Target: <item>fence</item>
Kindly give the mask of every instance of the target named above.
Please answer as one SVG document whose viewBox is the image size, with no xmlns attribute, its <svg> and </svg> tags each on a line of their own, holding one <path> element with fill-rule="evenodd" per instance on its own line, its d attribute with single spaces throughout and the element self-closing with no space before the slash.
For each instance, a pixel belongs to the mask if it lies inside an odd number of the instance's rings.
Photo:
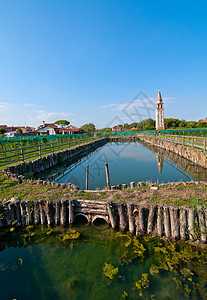
<svg viewBox="0 0 207 300">
<path fill-rule="evenodd" d="M 89 136 L 84 136 L 76 137 L 76 139 L 70 139 L 63 141 L 59 141 L 50 143 L 34 145 L 35 146 L 30 146 L 14 149 L 2 151 L 0 153 L 0 167 L 1 167 L 19 162 L 23 162 L 29 160 L 33 158 L 40 158 L 47 155 L 66 150 L 71 149 L 77 146 L 78 146 L 100 139 L 99 137 L 95 137 L 92 135 L 87 135 Z"/>
</svg>

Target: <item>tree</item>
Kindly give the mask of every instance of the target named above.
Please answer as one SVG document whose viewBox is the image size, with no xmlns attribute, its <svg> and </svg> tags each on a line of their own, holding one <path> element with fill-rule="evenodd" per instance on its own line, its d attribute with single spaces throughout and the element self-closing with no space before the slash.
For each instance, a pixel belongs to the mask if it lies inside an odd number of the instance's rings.
<svg viewBox="0 0 207 300">
<path fill-rule="evenodd" d="M 58 120 L 53 123 L 61 127 L 62 128 L 63 128 L 69 125 L 71 123 L 69 121 L 65 120 Z"/>
<path fill-rule="evenodd" d="M 0 128 L 0 134 L 3 134 L 7 132 L 5 128 Z"/>
<path fill-rule="evenodd" d="M 82 125 L 80 129 L 85 133 L 94 133 L 95 129 L 95 125 L 92 123 L 86 123 L 88 124 L 84 124 L 83 127 Z"/>
<path fill-rule="evenodd" d="M 20 128 L 19 128 L 15 131 L 18 133 L 22 133 L 22 129 Z"/>
</svg>

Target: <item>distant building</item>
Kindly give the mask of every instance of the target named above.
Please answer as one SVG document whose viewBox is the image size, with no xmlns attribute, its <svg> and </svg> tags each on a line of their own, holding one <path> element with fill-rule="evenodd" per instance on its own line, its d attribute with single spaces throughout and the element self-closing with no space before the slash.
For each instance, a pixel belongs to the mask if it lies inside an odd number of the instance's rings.
<svg viewBox="0 0 207 300">
<path fill-rule="evenodd" d="M 156 130 L 160 130 L 164 129 L 164 109 L 163 102 L 160 91 L 158 91 L 158 95 L 156 103 L 156 108 L 155 112 L 156 118 Z"/>
<path fill-rule="evenodd" d="M 79 133 L 79 128 L 76 127 L 72 125 L 66 126 L 68 127 L 61 128 L 56 125 L 53 123 L 45 123 L 43 120 L 43 124 L 39 126 L 39 127 L 36 131 L 37 133 L 41 135 L 44 134 L 50 135 L 63 134 L 75 134 Z"/>
<path fill-rule="evenodd" d="M 122 130 L 120 126 L 118 125 L 113 127 L 112 126 L 112 131 L 115 132 L 121 132 Z"/>
<path fill-rule="evenodd" d="M 203 123 L 207 123 L 207 120 L 200 120 L 199 122 Z"/>
<path fill-rule="evenodd" d="M 21 132 L 25 135 L 33 135 L 34 131 L 35 133 L 35 128 L 28 126 L 14 126 L 0 125 L 0 128 L 2 128 L 6 130 L 6 135 L 9 136 L 15 136 L 17 135 L 17 131 L 21 130 Z M 18 135 L 20 134 L 19 132 Z"/>
</svg>

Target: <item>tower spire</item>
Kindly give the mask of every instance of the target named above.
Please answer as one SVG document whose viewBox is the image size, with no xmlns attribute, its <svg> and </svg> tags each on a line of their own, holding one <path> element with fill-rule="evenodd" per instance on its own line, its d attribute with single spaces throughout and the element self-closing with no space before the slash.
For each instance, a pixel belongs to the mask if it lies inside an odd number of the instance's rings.
<svg viewBox="0 0 207 300">
<path fill-rule="evenodd" d="M 164 129 L 164 106 L 163 101 L 160 90 L 159 89 L 156 103 L 156 108 L 155 112 L 156 116 L 156 130 L 160 130 Z"/>
</svg>

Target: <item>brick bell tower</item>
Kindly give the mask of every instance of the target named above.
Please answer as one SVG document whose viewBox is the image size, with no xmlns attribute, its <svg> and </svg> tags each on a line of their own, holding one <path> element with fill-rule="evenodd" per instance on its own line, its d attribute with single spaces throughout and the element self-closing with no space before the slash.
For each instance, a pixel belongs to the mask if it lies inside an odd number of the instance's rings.
<svg viewBox="0 0 207 300">
<path fill-rule="evenodd" d="M 160 91 L 159 89 L 156 103 L 156 108 L 155 112 L 156 118 L 156 130 L 160 130 L 164 129 L 164 109 L 162 97 Z"/>
</svg>

